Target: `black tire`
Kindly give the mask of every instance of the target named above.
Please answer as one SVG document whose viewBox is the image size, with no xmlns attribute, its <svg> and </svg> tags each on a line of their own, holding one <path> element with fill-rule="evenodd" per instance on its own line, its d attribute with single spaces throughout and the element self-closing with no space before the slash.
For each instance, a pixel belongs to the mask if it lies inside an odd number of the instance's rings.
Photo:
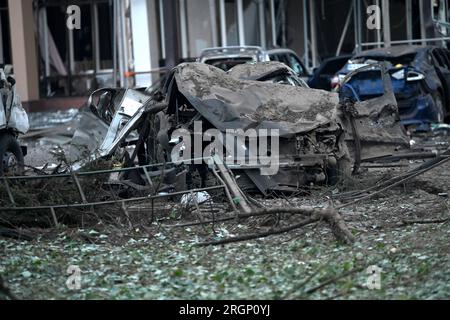
<svg viewBox="0 0 450 320">
<path fill-rule="evenodd" d="M 348 158 L 344 157 L 338 160 L 337 159 L 336 165 L 331 166 L 327 169 L 328 181 L 328 185 L 333 186 L 340 184 L 346 184 L 351 177 L 352 175 L 352 166 L 351 162 Z"/>
<path fill-rule="evenodd" d="M 444 101 L 441 94 L 440 93 L 436 93 L 433 97 L 434 102 L 438 113 L 438 119 L 437 123 L 441 123 L 440 124 L 445 122 L 445 117 L 446 115 Z"/>
<path fill-rule="evenodd" d="M 11 153 L 15 158 L 17 162 L 17 169 L 15 173 L 22 174 L 24 171 L 24 156 L 20 145 L 15 137 L 10 133 L 0 133 L 0 176 L 3 176 L 8 170 L 8 168 L 5 168 L 4 158 L 7 153 Z"/>
</svg>

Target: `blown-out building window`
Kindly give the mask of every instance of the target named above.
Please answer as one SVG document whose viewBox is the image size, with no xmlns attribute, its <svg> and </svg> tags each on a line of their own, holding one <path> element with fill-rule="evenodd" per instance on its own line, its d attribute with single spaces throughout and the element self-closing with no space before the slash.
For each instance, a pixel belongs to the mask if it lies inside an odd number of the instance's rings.
<svg viewBox="0 0 450 320">
<path fill-rule="evenodd" d="M 113 5 L 111 0 L 89 0 L 68 2 L 60 0 L 40 1 L 37 9 L 39 37 L 39 45 L 41 61 L 40 75 L 41 79 L 41 96 L 45 97 L 68 96 L 83 96 L 100 87 L 113 86 L 113 50 L 112 23 Z M 78 5 L 81 10 L 81 29 L 69 30 L 66 26 L 67 16 L 67 8 L 69 4 Z"/>
<path fill-rule="evenodd" d="M 0 0 L 0 65 L 7 65 L 12 64 L 11 46 L 10 33 L 9 19 L 8 4 L 8 0 Z"/>
</svg>

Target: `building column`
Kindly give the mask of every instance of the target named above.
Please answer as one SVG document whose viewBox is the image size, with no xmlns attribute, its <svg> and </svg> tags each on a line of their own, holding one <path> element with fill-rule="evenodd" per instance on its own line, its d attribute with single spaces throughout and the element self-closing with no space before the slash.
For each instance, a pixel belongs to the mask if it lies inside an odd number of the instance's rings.
<svg viewBox="0 0 450 320">
<path fill-rule="evenodd" d="M 8 0 L 9 7 L 10 27 L 11 36 L 12 56 L 15 77 L 17 81 L 17 91 L 23 102 L 35 101 L 39 99 L 39 87 L 38 64 L 35 36 L 35 30 L 33 8 L 33 0 Z"/>
</svg>

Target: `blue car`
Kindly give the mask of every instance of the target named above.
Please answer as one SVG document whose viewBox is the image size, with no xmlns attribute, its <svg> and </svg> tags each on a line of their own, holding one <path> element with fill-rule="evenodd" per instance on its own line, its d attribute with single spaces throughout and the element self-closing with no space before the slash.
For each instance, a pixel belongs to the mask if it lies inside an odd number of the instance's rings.
<svg viewBox="0 0 450 320">
<path fill-rule="evenodd" d="M 431 46 L 396 46 L 396 47 L 377 49 L 364 52 L 353 57 L 337 75 L 341 83 L 351 72 L 375 63 L 384 62 L 387 66 L 391 77 L 393 89 L 398 104 L 401 120 L 404 125 L 425 128 L 434 123 L 442 123 L 448 119 L 450 104 L 450 51 L 439 47 Z M 383 89 L 379 71 L 367 67 L 364 72 L 358 72 L 340 88 L 341 98 L 348 98 L 358 101 L 364 101 L 382 95 Z"/>
</svg>

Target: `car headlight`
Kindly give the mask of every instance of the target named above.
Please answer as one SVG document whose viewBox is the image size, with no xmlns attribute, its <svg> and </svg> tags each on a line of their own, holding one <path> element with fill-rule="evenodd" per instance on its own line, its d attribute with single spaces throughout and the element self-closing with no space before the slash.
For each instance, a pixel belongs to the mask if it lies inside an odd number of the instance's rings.
<svg viewBox="0 0 450 320">
<path fill-rule="evenodd" d="M 405 70 L 403 69 L 400 70 L 392 74 L 392 77 L 397 80 L 403 80 L 405 77 Z"/>
</svg>

